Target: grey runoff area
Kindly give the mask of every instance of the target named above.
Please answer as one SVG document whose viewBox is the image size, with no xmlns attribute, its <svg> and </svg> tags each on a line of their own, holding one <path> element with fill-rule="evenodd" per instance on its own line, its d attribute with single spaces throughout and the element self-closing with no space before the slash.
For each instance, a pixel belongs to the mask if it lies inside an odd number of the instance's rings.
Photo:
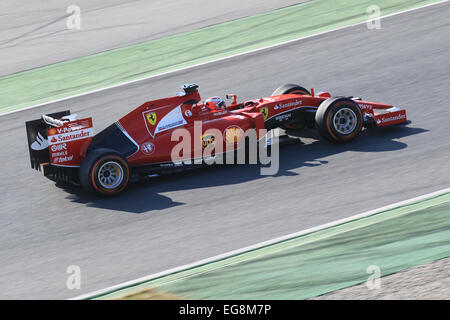
<svg viewBox="0 0 450 320">
<path fill-rule="evenodd" d="M 285 0 L 229 0 L 225 1 L 213 0 L 153 0 L 149 1 L 123 0 L 110 0 L 106 2 L 101 0 L 62 0 L 44 1 L 22 0 L 1 0 L 0 5 L 0 61 L 8 62 L 0 64 L 0 76 L 80 57 L 104 51 L 196 29 L 288 6 L 305 1 Z M 74 14 L 73 4 L 80 8 L 80 29 L 69 29 L 67 24 L 68 18 Z M 73 28 L 73 19 L 69 19 L 69 27 Z"/>
</svg>

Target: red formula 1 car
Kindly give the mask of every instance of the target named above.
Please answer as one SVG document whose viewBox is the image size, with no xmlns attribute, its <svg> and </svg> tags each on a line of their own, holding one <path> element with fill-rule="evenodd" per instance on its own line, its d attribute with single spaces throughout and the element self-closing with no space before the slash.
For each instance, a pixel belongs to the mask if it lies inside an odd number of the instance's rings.
<svg viewBox="0 0 450 320">
<path fill-rule="evenodd" d="M 288 84 L 276 89 L 270 97 L 263 98 L 237 103 L 235 94 L 226 96 L 234 101 L 228 106 L 216 101 L 201 103 L 197 85 L 189 84 L 182 87 L 184 91 L 176 96 L 145 103 L 94 136 L 92 118 L 80 119 L 66 111 L 45 115 L 40 119 L 26 122 L 26 127 L 32 168 L 42 171 L 45 176 L 55 181 L 79 184 L 87 190 L 109 195 L 114 195 L 124 191 L 132 177 L 143 177 L 191 167 L 198 164 L 197 157 L 199 151 L 224 144 L 234 144 L 234 148 L 238 147 L 235 136 L 250 129 L 264 129 L 268 131 L 278 127 L 288 130 L 298 131 L 306 127 L 316 128 L 322 137 L 332 142 L 339 143 L 351 141 L 359 134 L 363 127 L 384 127 L 407 122 L 406 111 L 387 104 L 366 101 L 353 97 L 333 97 L 327 92 L 315 93 L 297 85 Z M 174 162 L 172 152 L 178 142 L 172 138 L 173 131 L 181 128 L 190 134 L 193 147 L 188 154 L 183 154 L 182 162 Z M 195 123 L 201 123 L 201 132 L 195 130 Z M 230 132 L 233 138 L 229 140 Z M 224 134 L 218 139 L 220 133 Z"/>
</svg>

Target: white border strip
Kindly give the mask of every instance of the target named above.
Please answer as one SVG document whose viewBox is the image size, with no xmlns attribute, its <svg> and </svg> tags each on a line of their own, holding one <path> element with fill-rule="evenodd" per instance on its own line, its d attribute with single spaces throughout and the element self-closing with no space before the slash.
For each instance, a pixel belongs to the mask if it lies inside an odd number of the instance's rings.
<svg viewBox="0 0 450 320">
<path fill-rule="evenodd" d="M 50 104 L 68 100 L 79 97 L 119 87 L 154 78 L 195 68 L 209 64 L 211 64 L 240 56 L 286 45 L 295 42 L 315 37 L 337 31 L 368 23 L 367 20 L 364 21 L 344 26 L 334 29 L 290 40 L 267 46 L 232 55 L 223 57 L 205 62 L 169 71 L 132 80 L 109 86 L 62 98 L 15 110 L 0 114 L 0 117 L 27 110 L 43 106 Z M 449 2 L 450 0 L 441 0 L 441 1 L 429 4 L 382 16 L 378 18 L 379 20 L 390 17 L 437 5 L 444 3 Z"/>
<path fill-rule="evenodd" d="M 291 239 L 324 229 L 359 219 L 415 202 L 438 196 L 450 192 L 450 187 L 427 194 L 389 205 L 349 217 L 324 224 L 301 231 L 276 238 L 249 246 L 195 262 L 146 276 L 103 289 L 69 299 L 70 300 L 81 300 L 119 290 L 158 278 L 164 276 L 189 269 L 205 264 L 210 263 L 260 248 Z"/>
</svg>

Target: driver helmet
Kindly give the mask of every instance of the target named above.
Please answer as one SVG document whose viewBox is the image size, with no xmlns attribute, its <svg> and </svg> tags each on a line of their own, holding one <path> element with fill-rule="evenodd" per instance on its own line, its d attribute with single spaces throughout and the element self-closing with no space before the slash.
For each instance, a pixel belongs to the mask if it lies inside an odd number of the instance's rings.
<svg viewBox="0 0 450 320">
<path fill-rule="evenodd" d="M 205 100 L 205 106 L 210 108 L 212 109 L 221 110 L 225 110 L 226 108 L 226 104 L 223 99 L 217 96 L 213 97 L 212 97 Z"/>
</svg>

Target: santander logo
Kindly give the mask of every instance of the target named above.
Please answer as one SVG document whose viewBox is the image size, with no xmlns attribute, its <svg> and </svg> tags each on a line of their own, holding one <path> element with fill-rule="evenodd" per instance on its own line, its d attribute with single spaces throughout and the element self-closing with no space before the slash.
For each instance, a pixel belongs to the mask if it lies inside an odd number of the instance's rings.
<svg viewBox="0 0 450 320">
<path fill-rule="evenodd" d="M 89 129 L 85 129 L 77 131 L 72 131 L 67 133 L 54 135 L 50 137 L 49 138 L 49 144 L 52 145 L 57 143 L 74 141 L 77 140 L 84 139 L 93 136 L 93 128 L 87 128 Z"/>
</svg>

